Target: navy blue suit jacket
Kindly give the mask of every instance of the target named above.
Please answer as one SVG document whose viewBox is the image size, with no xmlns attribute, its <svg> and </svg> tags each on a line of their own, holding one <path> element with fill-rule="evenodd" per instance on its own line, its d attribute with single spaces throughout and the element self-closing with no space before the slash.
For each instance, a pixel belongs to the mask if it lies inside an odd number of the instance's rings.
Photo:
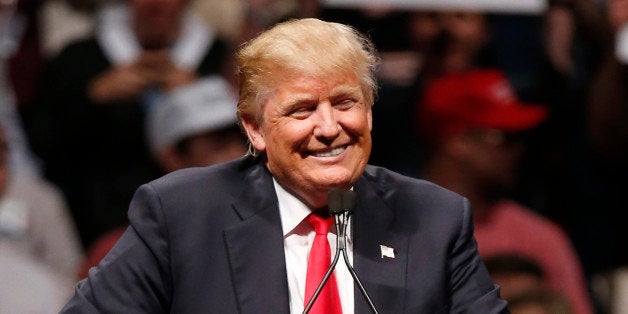
<svg viewBox="0 0 628 314">
<path fill-rule="evenodd" d="M 206 168 L 188 169 L 172 173 L 139 188 L 129 209 L 130 226 L 116 245 L 98 267 L 90 270 L 88 279 L 81 281 L 74 296 L 61 312 L 68 313 L 163 313 L 289 313 L 289 297 L 280 217 L 271 175 L 262 163 L 248 156 L 235 161 Z M 472 232 L 471 210 L 467 199 L 427 182 L 406 177 L 378 167 L 369 166 L 354 187 L 358 199 L 353 218 L 354 246 L 353 256 L 355 270 L 380 313 L 507 313 L 506 303 L 499 298 L 499 289 L 495 287 L 478 255 Z M 355 289 L 355 313 L 371 312 L 359 291 Z M 380 244 L 394 249 L 394 258 L 382 257 Z"/>
</svg>

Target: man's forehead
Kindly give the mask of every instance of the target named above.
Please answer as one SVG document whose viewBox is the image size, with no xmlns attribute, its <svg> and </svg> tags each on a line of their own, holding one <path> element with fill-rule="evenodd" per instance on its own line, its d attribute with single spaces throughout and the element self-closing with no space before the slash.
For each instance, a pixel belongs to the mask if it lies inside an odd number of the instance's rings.
<svg viewBox="0 0 628 314">
<path fill-rule="evenodd" d="M 295 73 L 280 78 L 274 82 L 274 92 L 286 88 L 305 91 L 317 89 L 333 92 L 337 91 L 342 92 L 349 89 L 354 89 L 359 90 L 360 86 L 360 79 L 353 73 L 323 73 L 325 72 L 313 74 L 305 73 Z"/>
<path fill-rule="evenodd" d="M 339 85 L 331 86 L 331 88 L 323 90 L 325 94 L 321 94 L 321 90 L 316 88 L 308 89 L 306 86 L 298 90 L 292 90 L 284 91 L 284 99 L 281 100 L 280 104 L 285 105 L 290 105 L 308 101 L 317 101 L 325 97 L 334 98 L 347 96 L 356 97 L 360 97 L 362 91 L 359 85 L 347 84 L 341 84 Z"/>
<path fill-rule="evenodd" d="M 347 94 L 358 94 L 362 92 L 361 88 L 359 85 L 355 84 L 342 84 L 344 85 L 339 85 L 333 88 L 329 95 L 333 96 Z"/>
</svg>

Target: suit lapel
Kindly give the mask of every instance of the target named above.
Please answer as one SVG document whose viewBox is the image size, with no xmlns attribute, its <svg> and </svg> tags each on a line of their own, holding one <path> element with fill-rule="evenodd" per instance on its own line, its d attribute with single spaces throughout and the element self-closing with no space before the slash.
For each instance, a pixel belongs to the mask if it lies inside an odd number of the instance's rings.
<svg viewBox="0 0 628 314">
<path fill-rule="evenodd" d="M 289 313 L 289 294 L 287 282 L 281 222 L 271 176 L 262 164 L 259 163 L 247 170 L 242 193 L 234 205 L 235 210 L 243 221 L 223 231 L 228 252 L 235 292 L 238 299 L 239 313 L 257 313 L 261 312 L 276 313 Z"/>
<path fill-rule="evenodd" d="M 370 184 L 362 177 L 356 184 L 357 204 L 353 219 L 354 245 L 353 258 L 355 270 L 376 308 L 380 313 L 402 313 L 405 295 L 408 237 L 394 232 L 391 227 L 394 217 L 392 210 L 384 203 Z M 356 286 L 355 293 L 355 313 L 371 313 L 367 303 Z"/>
</svg>

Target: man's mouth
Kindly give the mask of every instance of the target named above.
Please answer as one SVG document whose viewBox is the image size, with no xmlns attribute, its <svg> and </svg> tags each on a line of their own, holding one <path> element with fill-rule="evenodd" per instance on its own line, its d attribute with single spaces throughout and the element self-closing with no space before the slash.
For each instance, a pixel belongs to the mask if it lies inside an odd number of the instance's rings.
<svg viewBox="0 0 628 314">
<path fill-rule="evenodd" d="M 342 147 L 337 147 L 330 150 L 325 150 L 314 152 L 311 154 L 315 157 L 333 157 L 338 155 L 345 151 L 346 147 L 347 146 L 340 146 Z"/>
</svg>

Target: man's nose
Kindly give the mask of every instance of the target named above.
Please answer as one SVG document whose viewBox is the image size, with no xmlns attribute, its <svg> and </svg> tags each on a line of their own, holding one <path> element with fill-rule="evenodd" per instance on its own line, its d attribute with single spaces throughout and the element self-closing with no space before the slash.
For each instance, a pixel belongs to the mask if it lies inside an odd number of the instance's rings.
<svg viewBox="0 0 628 314">
<path fill-rule="evenodd" d="M 318 106 L 316 114 L 316 124 L 314 130 L 314 136 L 318 138 L 335 138 L 340 132 L 342 128 L 338 122 L 335 116 L 333 107 L 329 104 L 322 104 Z"/>
</svg>

